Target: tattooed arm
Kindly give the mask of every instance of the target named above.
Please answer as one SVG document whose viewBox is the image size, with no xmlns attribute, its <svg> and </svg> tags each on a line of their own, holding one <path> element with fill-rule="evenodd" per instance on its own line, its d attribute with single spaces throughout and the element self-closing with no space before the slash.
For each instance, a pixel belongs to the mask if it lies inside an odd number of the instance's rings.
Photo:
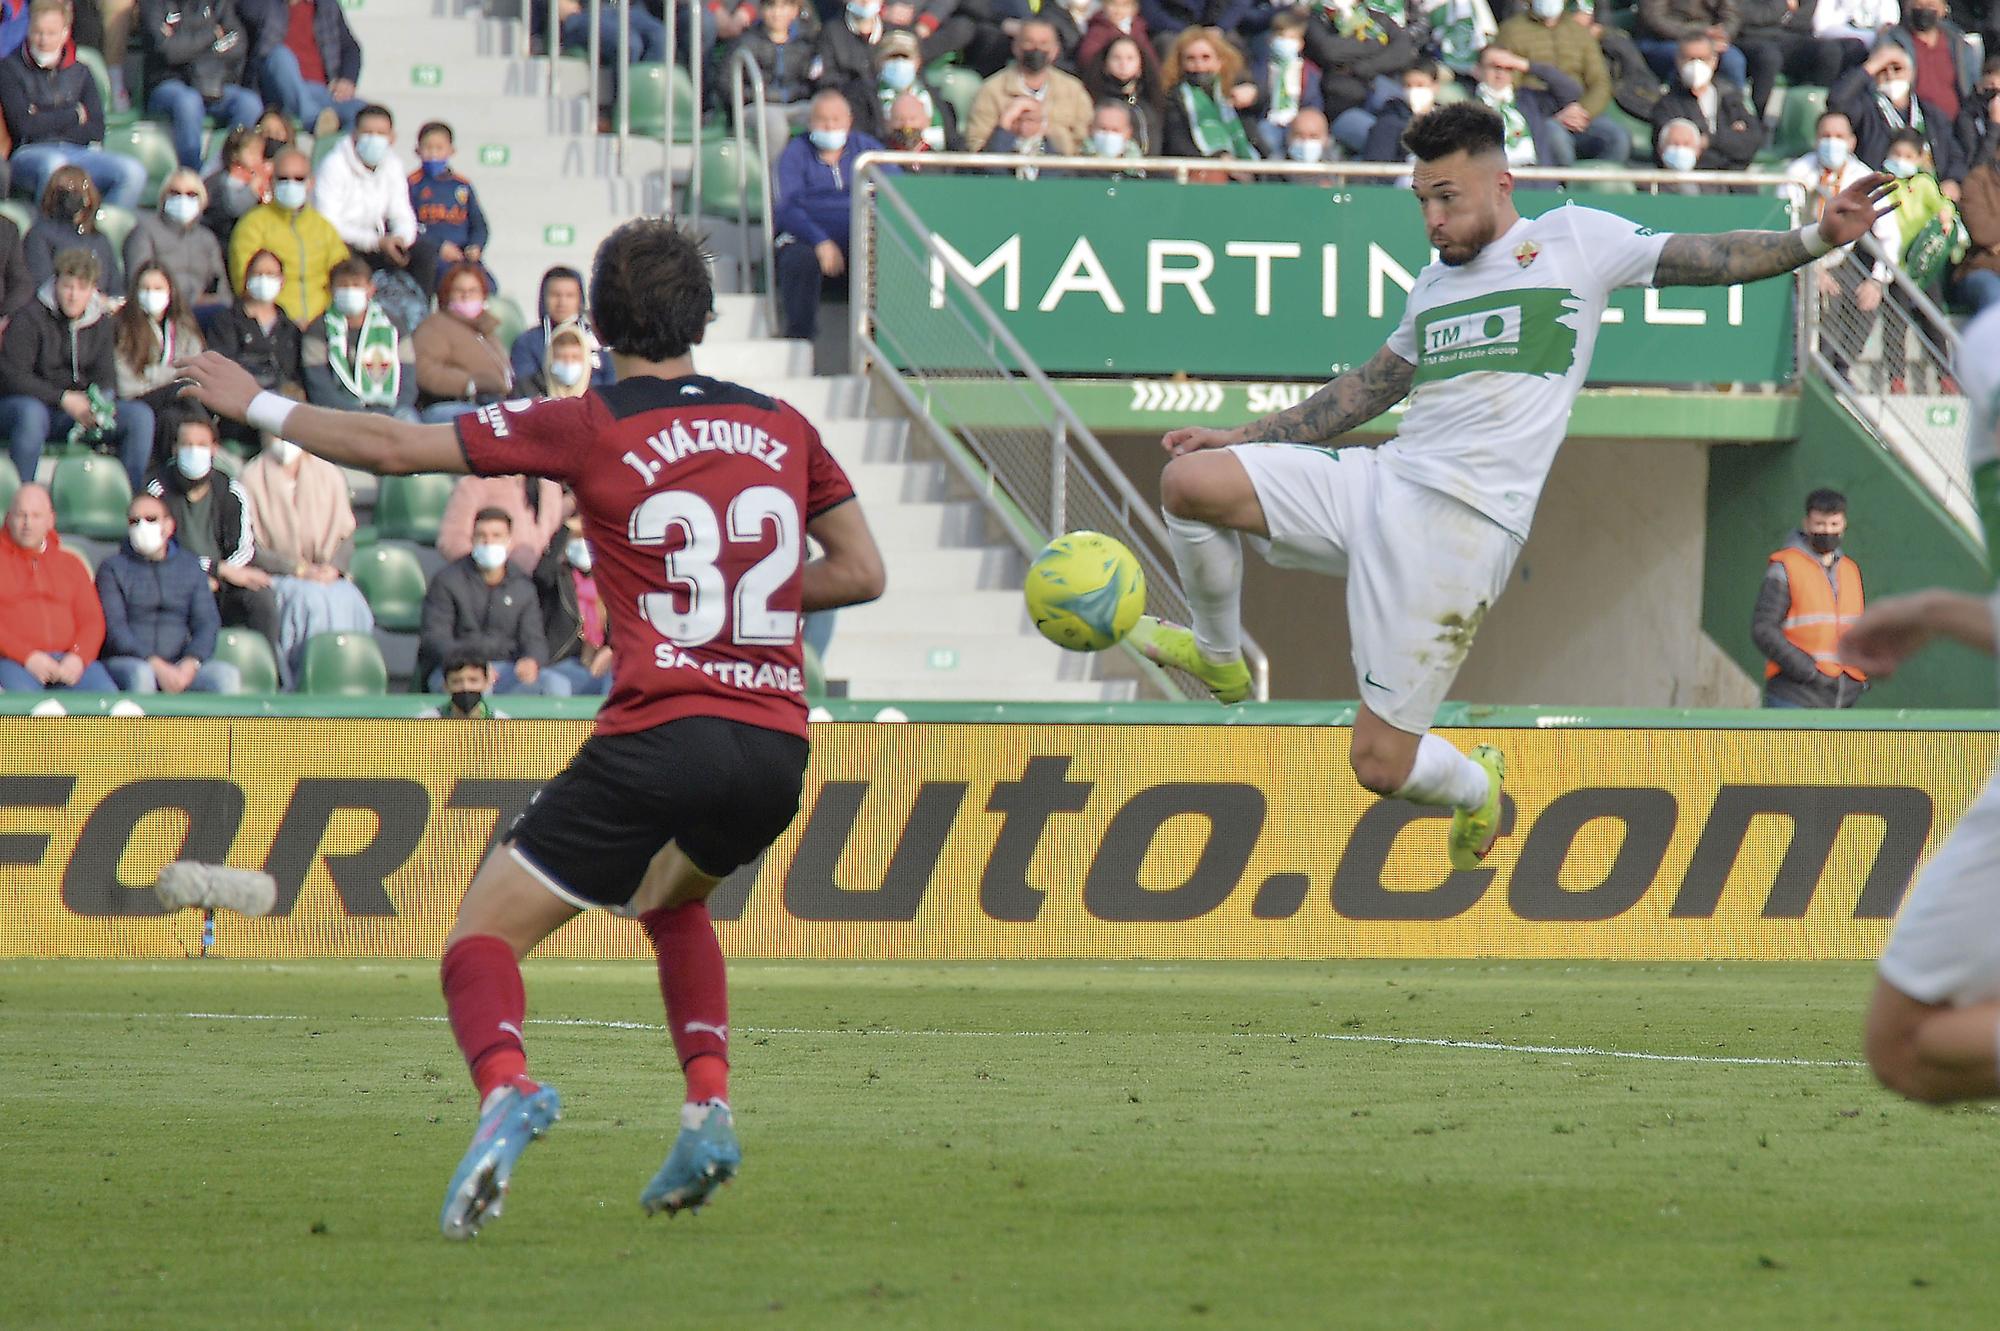
<svg viewBox="0 0 2000 1331">
<path fill-rule="evenodd" d="M 1714 234 L 1675 234 L 1662 246 L 1653 281 L 1655 287 L 1683 285 L 1730 285 L 1759 280 L 1792 271 L 1831 249 L 1857 239 L 1871 228 L 1878 216 L 1893 208 L 1894 178 L 1877 174 L 1859 179 L 1826 203 L 1816 228 L 1825 247 L 1816 252 L 1806 246 L 1805 234 L 1811 227 L 1795 231 L 1738 231 Z"/>
<path fill-rule="evenodd" d="M 1230 430 L 1186 426 L 1163 437 L 1163 447 L 1172 455 L 1254 441 L 1325 443 L 1373 419 L 1408 395 L 1416 367 L 1384 347 L 1360 368 L 1337 377 L 1296 406 Z"/>
</svg>

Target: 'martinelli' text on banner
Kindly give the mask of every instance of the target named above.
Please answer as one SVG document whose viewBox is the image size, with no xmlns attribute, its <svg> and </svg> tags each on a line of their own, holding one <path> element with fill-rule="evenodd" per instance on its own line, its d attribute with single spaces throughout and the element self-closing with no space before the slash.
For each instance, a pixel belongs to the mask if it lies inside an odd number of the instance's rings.
<svg viewBox="0 0 2000 1331">
<path fill-rule="evenodd" d="M 1976 794 L 1994 754 L 1992 733 L 1858 731 L 1578 730 L 1453 731 L 1455 742 L 1499 742 L 1510 755 L 1506 832 L 1487 868 L 1450 872 L 1443 813 L 1366 795 L 1346 778 L 1347 729 L 1305 726 L 817 725 L 802 814 L 767 856 L 723 884 L 710 904 L 732 956 L 789 958 L 1346 958 L 1350 957 L 1873 958 L 1916 870 Z M 263 919 L 217 918 L 217 951 L 228 957 L 434 956 L 478 860 L 587 734 L 586 722 L 519 720 L 494 724 L 304 719 L 12 719 L 0 722 L 0 955 L 172 957 L 197 950 L 198 918 L 165 915 L 149 888 L 161 865 L 179 857 L 265 869 L 278 881 L 277 911 Z M 636 925 L 596 911 L 561 930 L 542 952 L 567 957 L 649 956 Z"/>
<path fill-rule="evenodd" d="M 946 271 L 955 266 L 1046 372 L 1069 375 L 1322 380 L 1363 363 L 1380 348 L 1401 317 L 1407 293 L 1432 254 L 1412 195 L 1382 184 L 1319 188 L 1277 182 L 1229 189 L 1149 181 L 922 176 L 888 180 L 935 237 L 934 258 L 912 263 L 925 249 L 892 207 L 878 208 L 874 223 L 888 232 L 875 278 L 880 342 L 891 359 L 912 359 L 928 372 L 949 371 L 955 348 L 971 348 Z M 1778 383 L 1792 378 L 1795 337 L 1791 278 L 1723 288 L 1632 289 L 1614 295 L 1590 370 L 1590 383 Z M 1625 216 L 1659 232 L 1790 228 L 1789 205 L 1775 196 L 1584 195 L 1577 202 Z M 1524 189 L 1514 196 L 1524 216 L 1567 205 L 1567 195 Z"/>
</svg>

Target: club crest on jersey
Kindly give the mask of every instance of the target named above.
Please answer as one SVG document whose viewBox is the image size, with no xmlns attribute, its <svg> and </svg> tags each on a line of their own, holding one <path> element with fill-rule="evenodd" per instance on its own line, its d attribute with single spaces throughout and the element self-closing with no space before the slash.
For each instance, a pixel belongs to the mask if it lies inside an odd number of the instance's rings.
<svg viewBox="0 0 2000 1331">
<path fill-rule="evenodd" d="M 1540 246 L 1535 242 L 1530 240 L 1524 242 L 1515 249 L 1514 256 L 1518 266 L 1524 269 L 1533 264 L 1540 254 Z"/>
</svg>

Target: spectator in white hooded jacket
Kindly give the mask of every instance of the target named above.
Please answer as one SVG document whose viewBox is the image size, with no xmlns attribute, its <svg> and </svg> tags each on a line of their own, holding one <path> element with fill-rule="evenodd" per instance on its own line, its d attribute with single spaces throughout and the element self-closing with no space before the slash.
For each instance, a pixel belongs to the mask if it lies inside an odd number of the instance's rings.
<svg viewBox="0 0 2000 1331">
<path fill-rule="evenodd" d="M 357 114 L 353 130 L 316 167 L 313 204 L 330 221 L 351 251 L 377 271 L 408 271 L 428 298 L 435 294 L 435 253 L 426 255 L 414 248 L 419 229 L 409 195 L 407 166 L 393 149 L 394 131 L 392 114 L 384 107 L 371 105 Z"/>
</svg>

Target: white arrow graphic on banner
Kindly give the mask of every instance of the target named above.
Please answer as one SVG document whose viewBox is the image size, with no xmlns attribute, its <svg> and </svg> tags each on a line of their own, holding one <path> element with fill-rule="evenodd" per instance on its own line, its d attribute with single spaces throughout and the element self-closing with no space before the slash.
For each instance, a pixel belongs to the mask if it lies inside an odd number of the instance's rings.
<svg viewBox="0 0 2000 1331">
<path fill-rule="evenodd" d="M 1220 408 L 1224 399 L 1224 390 L 1220 384 L 1183 381 L 1166 382 L 1135 379 L 1132 384 L 1131 410 L 1150 412 L 1214 412 Z"/>
</svg>

